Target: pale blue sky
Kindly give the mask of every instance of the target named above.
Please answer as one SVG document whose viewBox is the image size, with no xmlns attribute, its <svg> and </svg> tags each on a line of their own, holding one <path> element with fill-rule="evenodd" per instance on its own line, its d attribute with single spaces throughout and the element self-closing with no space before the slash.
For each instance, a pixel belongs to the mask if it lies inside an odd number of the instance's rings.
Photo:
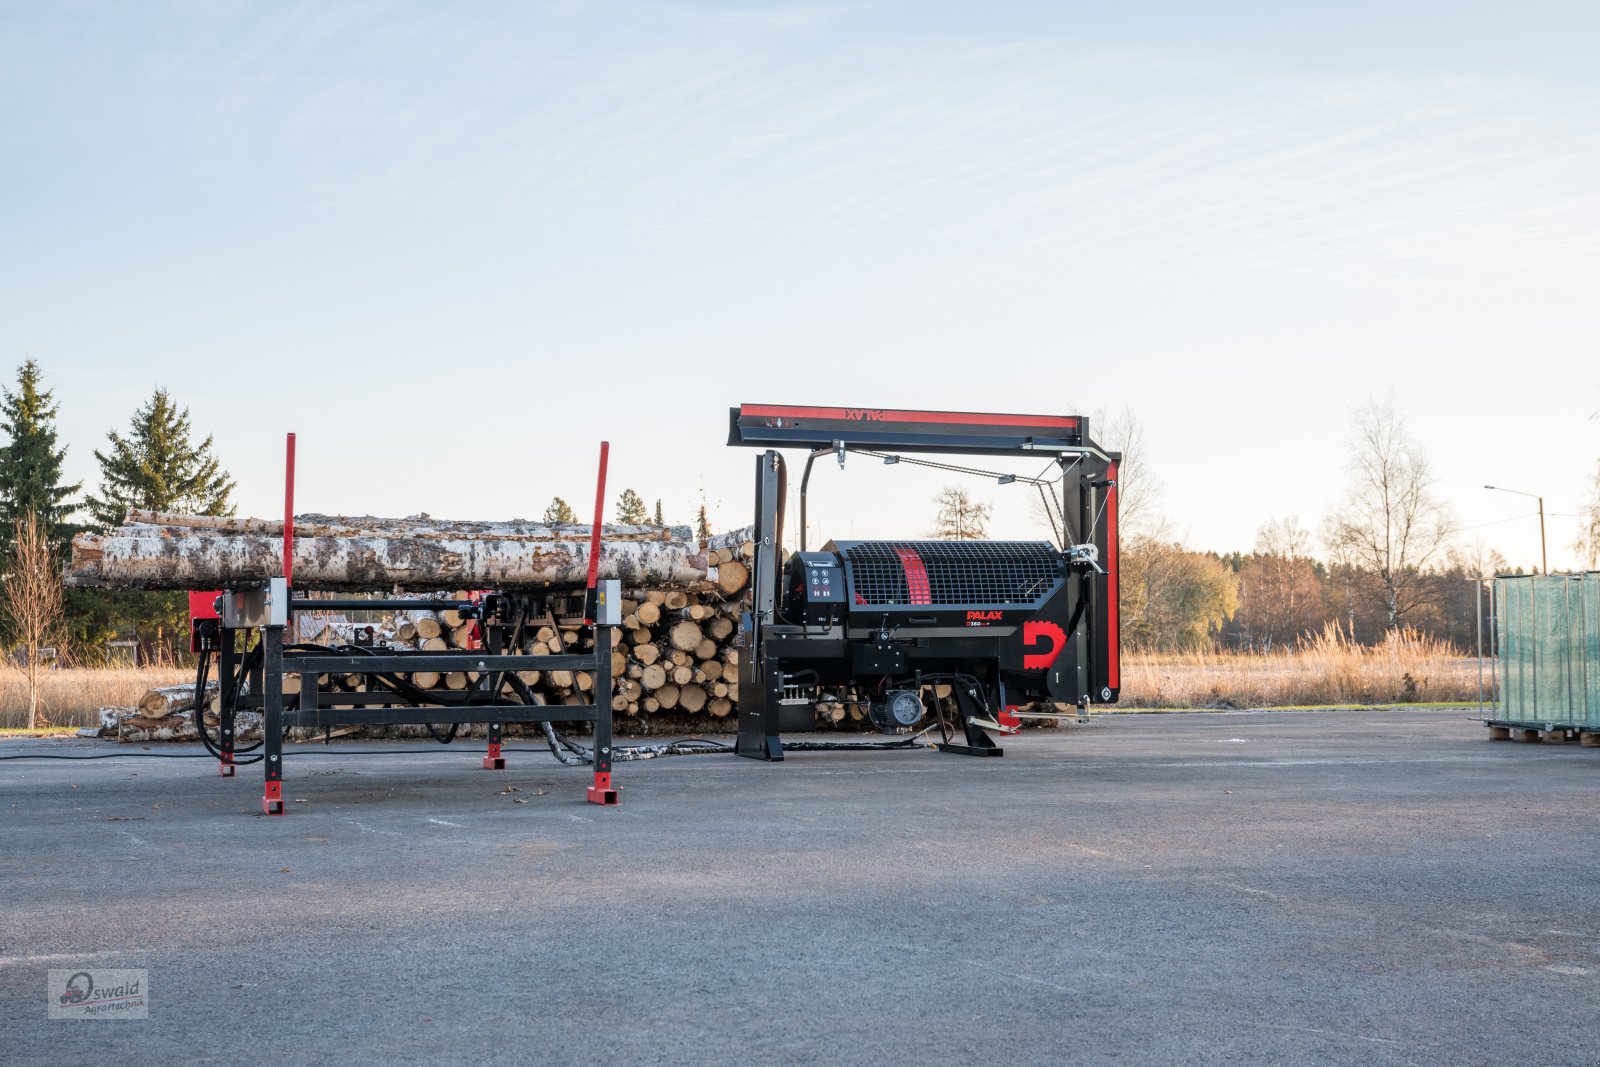
<svg viewBox="0 0 1600 1067">
<path fill-rule="evenodd" d="M 60 400 L 74 475 L 94 479 L 91 451 L 159 383 L 176 393 L 239 480 L 241 511 L 278 511 L 282 432 L 300 433 L 303 510 L 487 517 L 537 514 L 555 492 L 588 509 L 595 440 L 614 440 L 613 487 L 632 485 L 686 521 L 703 483 L 725 526 L 747 521 L 751 454 L 723 447 L 726 407 L 747 400 L 1057 412 L 1133 409 L 1144 423 L 1164 508 L 1197 547 L 1248 548 L 1262 520 L 1295 512 L 1313 529 L 1339 496 L 1348 411 L 1368 395 L 1394 393 L 1467 526 L 1523 515 L 1522 501 L 1480 490 L 1485 481 L 1544 492 L 1552 515 L 1575 512 L 1600 452 L 1597 292 L 1600 287 L 1600 4 L 1330 4 L 5 3 L 0 13 L 0 361 L 39 360 Z M 818 477 L 819 534 L 920 534 L 937 479 L 867 470 Z M 1531 519 L 1473 530 L 1519 563 L 1535 559 L 1538 526 Z M 999 504 L 1000 533 L 1026 533 L 1029 513 L 1020 489 L 976 487 Z M 1574 521 L 1551 518 L 1552 561 L 1565 559 Z"/>
</svg>

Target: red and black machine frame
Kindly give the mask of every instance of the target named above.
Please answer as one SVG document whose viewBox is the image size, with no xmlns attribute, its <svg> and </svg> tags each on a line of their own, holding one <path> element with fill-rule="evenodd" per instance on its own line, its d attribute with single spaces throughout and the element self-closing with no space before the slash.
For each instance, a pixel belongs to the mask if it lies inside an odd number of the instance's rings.
<svg viewBox="0 0 1600 1067">
<path fill-rule="evenodd" d="M 934 714 L 945 734 L 940 751 L 974 755 L 1003 754 L 988 731 L 1015 732 L 1020 707 L 1036 703 L 1090 705 L 1116 702 L 1120 687 L 1118 620 L 1117 467 L 1121 457 L 1096 445 L 1084 417 L 747 404 L 731 410 L 729 445 L 765 448 L 756 463 L 752 603 L 742 617 L 737 753 L 755 759 L 782 760 L 781 732 L 812 730 L 818 699 L 851 699 L 868 705 L 873 722 L 887 732 L 911 730 Z M 1057 521 L 1059 541 L 833 541 L 812 552 L 806 546 L 806 497 L 812 465 L 817 458 L 861 455 L 892 463 L 916 453 L 1040 458 L 1055 477 L 1022 479 L 1040 487 Z M 784 560 L 784 519 L 789 477 L 781 448 L 802 448 L 809 453 L 799 491 L 801 549 Z M 953 740 L 943 701 L 927 696 L 947 685 L 965 743 Z"/>
<path fill-rule="evenodd" d="M 198 687 L 203 689 L 208 658 L 215 656 L 220 697 L 217 738 L 213 740 L 202 726 L 202 738 L 219 760 L 221 774 L 232 776 L 237 765 L 260 762 L 264 765 L 263 811 L 271 815 L 283 814 L 283 741 L 287 728 L 329 729 L 349 725 L 425 724 L 438 740 L 452 740 L 461 723 L 487 723 L 486 769 L 505 769 L 501 732 L 506 723 L 592 722 L 594 783 L 586 789 L 587 801 L 615 805 L 619 794 L 612 781 L 611 629 L 620 623 L 620 582 L 597 579 L 608 445 L 603 442 L 586 586 L 482 592 L 469 598 L 315 599 L 297 597 L 293 581 L 293 498 L 294 434 L 288 435 L 283 576 L 228 589 L 190 594 L 194 650 L 202 656 Z M 299 611 L 372 611 L 389 610 L 454 610 L 478 623 L 478 648 L 423 651 L 357 644 L 328 647 L 287 642 L 284 634 Z M 591 672 L 593 704 L 542 706 L 518 673 L 550 670 Z M 577 654 L 533 655 L 536 630 L 542 626 L 584 626 L 592 632 L 592 647 Z M 460 691 L 420 690 L 405 678 L 416 672 L 465 672 L 477 679 Z M 237 716 L 248 709 L 262 715 L 263 740 L 243 751 L 237 742 Z M 324 693 L 319 688 L 320 676 L 353 674 L 365 679 L 365 692 Z M 298 692 L 285 693 L 284 678 L 297 677 Z"/>
</svg>

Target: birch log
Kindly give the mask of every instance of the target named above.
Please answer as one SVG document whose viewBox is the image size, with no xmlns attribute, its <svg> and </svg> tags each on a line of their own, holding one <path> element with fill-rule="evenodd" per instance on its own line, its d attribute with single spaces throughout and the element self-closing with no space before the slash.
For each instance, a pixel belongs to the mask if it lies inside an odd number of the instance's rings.
<svg viewBox="0 0 1600 1067">
<path fill-rule="evenodd" d="M 186 711 L 194 708 L 194 685 L 179 685 L 152 689 L 142 696 L 137 707 L 140 717 L 151 720 L 159 720 L 175 712 Z M 217 682 L 210 681 L 207 688 L 207 697 L 217 691 Z"/>
<path fill-rule="evenodd" d="M 584 541 L 552 541 L 395 536 L 296 536 L 294 543 L 295 586 L 302 589 L 375 590 L 398 588 L 415 591 L 484 587 L 507 588 L 581 584 L 587 579 L 590 546 Z M 126 589 L 203 589 L 261 581 L 280 572 L 283 539 L 269 534 L 148 527 L 128 527 L 108 534 L 77 534 L 64 578 L 66 585 Z M 702 582 L 706 577 L 705 557 L 685 541 L 603 541 L 598 576 L 636 583 L 669 586 Z"/>
<path fill-rule="evenodd" d="M 310 514 L 295 516 L 295 537 L 397 537 L 432 539 L 560 541 L 590 541 L 592 529 L 591 525 L 534 523 L 522 520 L 490 521 L 437 520 L 425 515 L 396 519 L 367 516 L 351 517 Z M 253 534 L 281 537 L 284 522 L 278 519 L 243 518 L 183 515 L 130 509 L 123 528 L 149 527 L 163 529 L 208 530 L 221 534 Z M 688 526 L 616 525 L 602 525 L 603 539 L 614 541 L 689 541 L 691 534 Z"/>
</svg>

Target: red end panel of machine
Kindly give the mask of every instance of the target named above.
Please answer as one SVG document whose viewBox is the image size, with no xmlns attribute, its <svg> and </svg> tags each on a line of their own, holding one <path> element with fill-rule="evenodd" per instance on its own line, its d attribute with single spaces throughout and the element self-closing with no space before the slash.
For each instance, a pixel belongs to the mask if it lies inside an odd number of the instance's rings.
<svg viewBox="0 0 1600 1067">
<path fill-rule="evenodd" d="M 594 590 L 597 584 L 605 492 L 609 451 L 609 441 L 601 441 L 600 446 L 600 453 L 596 500 L 593 514 L 587 585 L 587 589 Z"/>
<path fill-rule="evenodd" d="M 287 434 L 286 443 L 285 507 L 283 535 L 283 574 L 288 585 L 292 588 L 293 580 L 294 504 L 295 456 L 296 436 L 293 432 Z"/>
<path fill-rule="evenodd" d="M 203 651 L 199 623 L 221 620 L 217 608 L 217 602 L 222 594 L 220 590 L 190 591 L 188 595 L 188 608 L 191 625 L 191 652 L 197 654 Z"/>
<path fill-rule="evenodd" d="M 1105 509 L 1106 519 L 1106 559 L 1104 565 L 1106 572 L 1106 631 L 1103 640 L 1107 655 L 1107 684 L 1114 690 L 1120 689 L 1119 551 L 1118 534 L 1118 486 L 1112 485 L 1108 490 Z M 1109 465 L 1107 477 L 1115 482 L 1117 475 L 1117 464 Z"/>
<path fill-rule="evenodd" d="M 209 591 L 191 591 L 187 594 L 189 615 L 192 621 L 211 620 L 216 620 L 221 617 L 217 609 L 217 602 L 222 594 L 218 589 Z"/>
</svg>

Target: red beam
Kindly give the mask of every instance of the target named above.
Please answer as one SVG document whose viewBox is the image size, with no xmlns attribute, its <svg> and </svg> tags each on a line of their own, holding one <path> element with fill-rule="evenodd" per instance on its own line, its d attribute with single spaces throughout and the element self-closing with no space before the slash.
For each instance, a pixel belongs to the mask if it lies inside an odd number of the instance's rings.
<svg viewBox="0 0 1600 1067">
<path fill-rule="evenodd" d="M 596 589 L 601 542 L 601 530 L 602 524 L 609 449 L 609 442 L 603 440 L 600 445 L 600 453 L 596 500 L 593 513 L 589 563 L 587 578 L 587 588 L 592 590 Z"/>
<path fill-rule="evenodd" d="M 286 445 L 285 510 L 283 536 L 283 573 L 287 584 L 292 590 L 293 564 L 295 460 L 296 438 L 295 432 L 287 433 Z"/>
</svg>

